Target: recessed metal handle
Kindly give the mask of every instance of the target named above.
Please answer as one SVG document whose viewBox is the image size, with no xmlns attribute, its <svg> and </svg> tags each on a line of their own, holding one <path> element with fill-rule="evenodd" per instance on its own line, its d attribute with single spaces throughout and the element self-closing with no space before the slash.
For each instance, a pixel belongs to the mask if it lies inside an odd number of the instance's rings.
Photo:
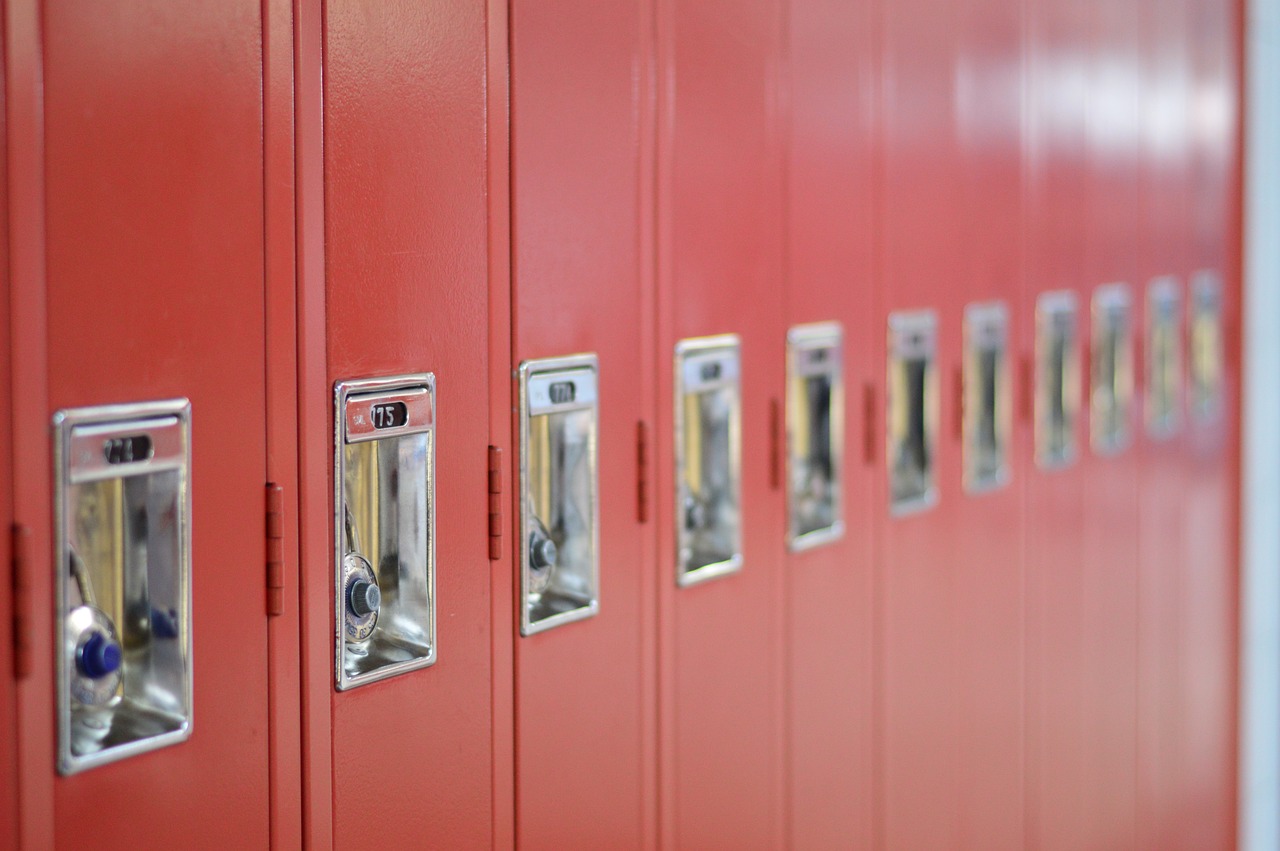
<svg viewBox="0 0 1280 851">
<path fill-rule="evenodd" d="M 590 617 L 599 610 L 598 508 L 598 362 L 592 354 L 523 362 L 519 369 L 520 413 L 520 485 L 521 539 L 520 556 L 521 634 L 527 636 Z"/>
<path fill-rule="evenodd" d="M 429 666 L 436 660 L 435 560 L 434 531 L 435 385 L 432 374 L 421 374 L 345 381 L 335 384 L 335 608 L 337 621 L 335 676 L 338 689 L 348 689 Z"/>
<path fill-rule="evenodd" d="M 185 740 L 190 734 L 193 690 L 190 609 L 190 406 L 184 399 L 161 402 L 60 411 L 55 417 L 57 597 L 62 619 L 62 640 L 58 660 L 58 769 L 70 774 Z"/>
<path fill-rule="evenodd" d="M 742 567 L 741 490 L 741 344 L 736 334 L 682 340 L 675 348 L 675 443 L 677 467 L 676 496 L 677 584 L 682 587 L 734 573 Z"/>
</svg>

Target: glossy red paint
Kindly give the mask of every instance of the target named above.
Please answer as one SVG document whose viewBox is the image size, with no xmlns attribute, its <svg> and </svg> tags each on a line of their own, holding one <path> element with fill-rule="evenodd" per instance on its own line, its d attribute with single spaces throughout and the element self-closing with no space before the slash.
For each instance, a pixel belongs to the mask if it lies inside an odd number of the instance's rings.
<svg viewBox="0 0 1280 851">
<path fill-rule="evenodd" d="M 95 844 L 192 846 L 711 847 L 1229 848 L 1235 845 L 1239 435 L 1241 3 L 1232 1 L 906 0 L 526 0 L 417 4 L 401 0 L 138 0 L 98 6 L 70 0 L 5 0 L 0 178 L 0 519 L 29 529 L 31 676 L 10 678 L 11 631 L 0 640 L 0 847 Z M 60 407 L 176 395 L 194 400 L 196 722 L 192 741 L 69 778 L 54 774 L 49 416 Z M 438 375 L 439 661 L 434 667 L 339 695 L 332 686 L 332 381 L 423 370 Z M 522 360 L 581 351 L 600 354 L 602 611 L 594 618 L 526 639 L 517 635 L 512 368 Z M 745 565 L 740 573 L 683 590 L 674 585 L 672 353 L 678 339 L 728 331 L 743 337 Z M 1076 293 L 1080 351 L 1088 352 L 1094 288 L 1118 280 L 1130 285 L 1137 376 L 1129 447 L 1105 457 L 1090 448 L 1086 357 L 1074 465 L 1047 471 L 1034 462 L 1031 411 L 1036 296 L 1055 289 Z M 845 537 L 823 548 L 788 555 L 772 410 L 783 401 L 786 327 L 831 319 L 845 325 Z M 1221 412 L 1156 441 L 1142 420 L 1147 285 L 1156 275 L 1176 275 L 1185 312 L 1200 271 L 1223 279 L 1227 380 Z M 885 482 L 885 316 L 919 307 L 939 312 L 938 505 L 916 516 L 890 517 Z M 996 299 L 1009 305 L 1016 406 L 1009 485 L 989 494 L 964 492 L 959 397 L 964 306 Z M 268 621 L 260 610 L 264 482 L 285 488 L 285 613 Z M 487 559 L 487 447 L 504 449 L 508 531 L 501 560 Z M 638 520 L 636 425 L 649 425 L 649 521 Z M 0 627 L 12 606 L 7 567 L 0 583 Z"/>
<path fill-rule="evenodd" d="M 297 272 L 295 138 L 294 14 L 291 0 L 273 0 L 262 5 L 264 203 L 266 300 L 265 311 L 267 413 L 266 480 L 281 488 L 280 555 L 283 566 L 280 614 L 268 620 L 270 698 L 269 721 L 271 847 L 301 847 L 303 768 L 301 725 L 302 716 L 300 667 L 301 639 L 299 569 L 300 559 L 298 509 L 298 397 Z"/>
<path fill-rule="evenodd" d="M 509 104 L 509 5 L 507 0 L 487 0 L 487 88 L 488 226 L 489 431 L 492 445 L 509 461 L 502 472 L 506 489 L 512 486 L 511 412 L 515 397 L 511 376 L 511 238 Z M 493 820 L 492 848 L 506 848 L 515 846 L 514 640 L 511 625 L 517 623 L 515 573 L 508 557 L 490 561 L 492 752 L 491 768 Z M 511 517 L 503 549 L 509 551 L 519 519 Z"/>
<path fill-rule="evenodd" d="M 14 522 L 29 530 L 28 564 L 50 564 L 52 535 L 50 501 L 47 357 L 48 345 L 45 261 L 44 102 L 39 9 L 36 0 L 6 3 L 4 11 L 8 225 L 10 233 L 11 387 L 13 398 L 24 402 L 11 408 L 13 497 Z M 28 587 L 29 634 L 32 638 L 32 675 L 17 685 L 17 771 L 24 781 L 18 786 L 17 831 L 21 847 L 52 847 L 54 838 L 52 755 L 56 744 L 50 720 L 53 716 L 52 648 L 36 637 L 52 634 L 52 582 L 34 581 Z"/>
<path fill-rule="evenodd" d="M 1107 455 L 1088 439 L 1080 454 L 1084 488 L 1082 544 L 1085 656 L 1088 668 L 1085 689 L 1087 747 L 1085 751 L 1087 846 L 1131 847 L 1136 841 L 1138 530 L 1138 443 L 1141 424 L 1136 407 L 1130 407 L 1128 423 L 1132 438 L 1123 449 Z M 1138 4 L 1100 1 L 1089 4 L 1088 81 L 1091 92 L 1085 114 L 1085 191 L 1087 223 L 1081 273 L 1083 350 L 1090 353 L 1098 328 L 1092 302 L 1101 286 L 1120 282 L 1133 298 L 1129 319 L 1134 329 L 1140 317 L 1137 242 L 1139 217 L 1140 77 Z M 1088 401 L 1095 383 L 1086 369 L 1083 418 L 1091 432 L 1095 424 Z M 1138 364 L 1136 337 L 1129 341 L 1134 364 Z"/>
<path fill-rule="evenodd" d="M 880 467 L 865 457 L 864 390 L 879 383 L 872 366 L 881 328 L 869 304 L 874 273 L 873 204 L 874 35 L 872 2 L 788 3 L 790 80 L 787 231 L 788 325 L 839 320 L 844 329 L 845 437 L 843 447 L 843 538 L 815 549 L 789 554 L 786 563 L 787 847 L 815 849 L 869 847 L 872 837 L 873 789 L 873 603 L 872 582 L 873 484 Z"/>
<path fill-rule="evenodd" d="M 1083 567 L 1080 540 L 1083 523 L 1084 479 L 1079 462 L 1060 469 L 1042 469 L 1035 463 L 1033 440 L 1023 446 L 1024 463 L 1027 679 L 1027 847 L 1042 849 L 1072 849 L 1082 847 L 1087 826 L 1085 756 L 1089 741 L 1084 698 L 1088 670 L 1085 653 Z M 1080 310 L 1087 311 L 1087 290 L 1082 285 L 1086 208 L 1082 185 L 1085 162 L 1084 123 L 1087 93 L 1078 83 L 1086 34 L 1087 10 L 1074 3 L 1032 3 L 1028 11 L 1027 263 L 1023 304 L 1018 318 L 1024 326 L 1023 373 L 1033 380 L 1036 299 L 1044 292 L 1066 290 L 1074 293 Z M 1087 451 L 1086 419 L 1081 414 L 1073 431 L 1078 452 Z M 1084 341 L 1085 313 L 1078 315 L 1079 340 Z"/>
<path fill-rule="evenodd" d="M 1235 846 L 1236 808 L 1237 630 L 1238 554 L 1240 315 L 1240 161 L 1239 156 L 1241 11 L 1238 5 L 1194 0 L 1190 18 L 1193 33 L 1191 76 L 1192 211 L 1189 241 L 1191 270 L 1215 272 L 1221 276 L 1225 341 L 1225 382 L 1220 415 L 1189 423 L 1183 547 L 1187 558 L 1182 591 L 1188 606 L 1180 628 L 1181 702 L 1179 833 L 1182 848 L 1223 848 Z"/>
<path fill-rule="evenodd" d="M 194 705 L 192 738 L 180 744 L 53 782 L 52 809 L 35 808 L 33 817 L 53 820 L 26 836 L 51 835 L 58 844 L 155 844 L 193 847 L 216 837 L 227 844 L 258 845 L 268 842 L 268 718 L 267 633 L 262 601 L 263 480 L 265 471 L 264 296 L 261 4 L 245 0 L 220 4 L 136 2 L 108 7 L 50 3 L 43 7 L 44 130 L 48 336 L 47 405 L 24 410 L 24 428 L 46 435 L 52 411 L 65 407 L 187 396 L 192 404 Z M 30 688 L 52 694 L 50 646 L 43 642 Z M 45 474 L 24 479 L 23 504 L 49 506 Z M 24 733 L 49 742 L 53 713 L 22 718 Z M 27 764 L 26 776 L 54 773 L 51 747 Z M 38 635 L 52 634 L 48 605 L 37 620 Z M 42 538 L 50 532 L 44 517 L 33 530 Z M 38 563 L 49 564 L 44 545 Z M 39 454 L 45 472 L 50 455 Z"/>
<path fill-rule="evenodd" d="M 423 4 L 331 0 L 324 5 L 324 152 L 327 372 L 325 383 L 305 386 L 300 392 L 332 398 L 332 382 L 346 378 L 432 371 L 437 381 L 436 525 L 438 660 L 433 666 L 341 693 L 331 692 L 333 752 L 333 846 L 430 844 L 455 848 L 490 848 L 493 834 L 490 611 L 486 505 L 489 392 L 486 92 L 487 23 L 483 5 L 460 2 Z M 318 429 L 304 474 L 332 485 L 331 462 L 321 463 Z M 332 648 L 333 623 L 315 610 L 306 641 Z M 323 512 L 316 501 L 303 518 L 305 536 L 332 525 L 332 507 Z M 332 577 L 329 556 L 305 563 L 315 577 Z"/>
<path fill-rule="evenodd" d="M 1023 482 L 1029 471 L 1024 452 L 1030 437 L 1030 420 L 1009 409 L 1005 482 L 991 489 L 967 488 L 962 481 L 965 458 L 962 428 L 964 401 L 953 397 L 951 413 L 940 426 L 940 440 L 952 442 L 951 478 L 944 472 L 938 513 L 952 557 L 931 567 L 952 572 L 954 631 L 951 643 L 957 680 L 952 716 L 961 742 L 957 841 L 961 847 L 1019 849 L 1024 846 L 1024 653 Z M 960 51 L 954 82 L 958 214 L 951 220 L 963 246 L 953 273 L 963 286 L 935 285 L 943 319 L 951 328 L 951 351 L 963 359 L 965 312 L 970 305 L 1002 305 L 1009 313 L 1003 378 L 1009 382 L 1007 406 L 1018 391 L 1020 357 L 1029 351 L 1030 329 L 1022 303 L 1025 247 L 1023 194 L 1024 110 L 1023 8 L 1020 0 L 972 0 L 960 5 L 955 35 Z M 949 382 L 953 392 L 963 391 L 963 360 L 955 366 L 962 380 Z M 945 389 L 948 373 L 939 372 Z"/>
<path fill-rule="evenodd" d="M 783 126 L 780 74 L 783 9 L 771 0 L 660 0 L 657 7 L 657 391 L 655 501 L 658 542 L 660 809 L 662 845 L 693 848 L 778 846 L 783 840 L 783 742 L 784 504 L 781 491 L 770 489 L 770 403 L 781 402 L 784 356 L 783 177 Z M 673 416 L 674 346 L 683 338 L 735 332 L 741 336 L 742 412 L 743 565 L 740 572 L 683 589 L 675 585 Z"/>
<path fill-rule="evenodd" d="M 328 564 L 333 554 L 330 524 L 315 518 L 326 518 L 332 514 L 332 488 L 329 476 L 302 472 L 329 469 L 333 458 L 332 395 L 318 391 L 298 393 L 297 438 L 298 589 L 299 593 L 302 781 L 302 832 L 305 846 L 324 850 L 334 844 L 332 742 L 333 644 L 318 638 L 333 629 L 332 575 L 325 569 L 301 569 L 302 564 Z M 321 0 L 293 0 L 295 127 L 296 292 L 297 382 L 298 388 L 328 388 L 326 315 L 325 244 L 323 10 Z M 276 337 L 269 344 L 280 345 Z"/>
<path fill-rule="evenodd" d="M 962 182 L 962 113 L 953 96 L 955 67 L 963 60 L 960 5 L 907 2 L 881 4 L 881 100 L 878 188 L 880 273 L 876 336 L 878 373 L 885 376 L 888 316 L 901 311 L 933 310 L 937 319 L 934 376 L 940 403 L 933 457 L 937 504 L 899 516 L 891 515 L 886 439 L 882 436 L 875 511 L 878 522 L 877 559 L 878 668 L 877 763 L 879 786 L 876 842 L 883 847 L 959 847 L 963 836 L 961 801 L 964 759 L 961 661 L 966 627 L 959 604 L 970 581 L 954 547 L 953 512 L 961 499 L 960 456 L 951 425 L 957 414 L 956 377 L 960 368 L 962 287 L 953 285 L 965 259 L 965 242 L 958 226 L 965 215 Z M 888 410 L 882 383 L 880 425 Z"/>
<path fill-rule="evenodd" d="M 636 501 L 638 423 L 652 424 L 653 366 L 646 334 L 652 334 L 651 280 L 645 277 L 643 224 L 652 213 L 650 170 L 641 159 L 651 120 L 647 2 L 603 4 L 576 0 L 517 0 L 511 7 L 512 370 L 525 360 L 590 352 L 599 356 L 599 470 L 600 612 L 590 618 L 520 638 L 517 619 L 495 624 L 496 634 L 515 641 L 516 844 L 521 848 L 653 847 L 656 824 L 654 633 L 655 573 L 652 524 L 639 522 Z M 517 532 L 503 554 L 512 571 L 519 572 L 521 541 Z M 512 469 L 509 508 L 514 523 L 520 510 L 519 477 Z"/>
<path fill-rule="evenodd" d="M 1148 401 L 1155 365 L 1149 357 L 1152 325 L 1150 287 L 1156 278 L 1172 275 L 1180 301 L 1178 343 L 1183 375 L 1186 363 L 1184 327 L 1189 286 L 1187 228 L 1190 212 L 1189 178 L 1190 151 L 1189 2 L 1174 2 L 1159 7 L 1144 5 L 1142 21 L 1141 202 L 1138 272 L 1135 278 L 1139 365 L 1138 373 L 1140 478 L 1139 531 L 1137 848 L 1164 849 L 1179 847 L 1178 773 L 1181 622 L 1191 601 L 1180 598 L 1187 562 L 1180 535 L 1187 489 L 1185 465 L 1187 418 L 1185 382 L 1180 375 L 1176 430 L 1168 433 L 1153 432 Z"/>
<path fill-rule="evenodd" d="M 7 47 L 0 38 L 0 445 L 12 448 L 11 299 L 9 255 L 8 141 L 5 79 Z M 0 731 L 0 766 L 4 766 L 0 778 L 0 847 L 16 847 L 18 839 L 18 779 L 16 679 L 19 672 L 15 649 L 16 629 L 0 629 Z M 14 592 L 19 579 L 15 574 L 17 567 L 11 547 L 17 533 L 13 508 L 13 458 L 11 448 L 0 452 L 0 546 L 0 564 L 7 567 L 0 574 L 0 624 L 14 623 Z M 5 30 L 0 21 L 0 35 Z"/>
</svg>

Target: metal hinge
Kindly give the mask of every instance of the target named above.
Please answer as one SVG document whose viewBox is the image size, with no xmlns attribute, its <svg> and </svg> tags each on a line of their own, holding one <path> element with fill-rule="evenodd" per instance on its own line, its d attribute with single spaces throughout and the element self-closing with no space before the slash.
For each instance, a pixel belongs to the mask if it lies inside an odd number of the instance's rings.
<svg viewBox="0 0 1280 851">
<path fill-rule="evenodd" d="M 964 372 L 962 366 L 955 366 L 953 374 L 953 396 L 954 402 L 952 416 L 953 437 L 958 442 L 962 442 L 964 438 L 965 398 L 965 389 Z"/>
<path fill-rule="evenodd" d="M 649 465 L 648 428 L 646 423 L 642 421 L 637 423 L 637 520 L 641 523 L 647 523 L 649 514 Z"/>
<path fill-rule="evenodd" d="M 284 543 L 283 518 L 284 504 L 282 487 L 269 482 L 266 487 L 266 525 L 265 555 L 266 577 L 266 611 L 268 616 L 278 616 L 284 613 Z"/>
<path fill-rule="evenodd" d="M 769 429 L 770 440 L 769 449 L 769 467 L 770 489 L 775 490 L 781 489 L 782 479 L 782 444 L 783 440 L 781 406 L 778 400 L 775 398 L 770 400 L 769 412 L 770 416 Z"/>
<path fill-rule="evenodd" d="M 31 531 L 21 524 L 14 524 L 11 528 L 12 594 L 13 616 L 13 670 L 16 679 L 24 679 L 30 674 L 32 667 L 32 654 L 30 614 L 29 544 Z"/>
<path fill-rule="evenodd" d="M 1018 407 L 1020 418 L 1023 422 L 1032 423 L 1034 416 L 1035 394 L 1035 370 L 1033 358 L 1024 354 L 1020 359 L 1020 365 L 1019 386 L 1017 390 L 1018 400 Z"/>
<path fill-rule="evenodd" d="M 503 521 L 502 500 L 503 487 L 502 466 L 502 451 L 500 447 L 488 446 L 488 551 L 490 560 L 499 560 L 502 556 Z"/>
<path fill-rule="evenodd" d="M 865 382 L 863 388 L 862 398 L 863 430 L 863 462 L 868 466 L 874 465 L 876 458 L 876 426 L 879 412 L 877 407 L 876 388 L 871 382 Z"/>
</svg>

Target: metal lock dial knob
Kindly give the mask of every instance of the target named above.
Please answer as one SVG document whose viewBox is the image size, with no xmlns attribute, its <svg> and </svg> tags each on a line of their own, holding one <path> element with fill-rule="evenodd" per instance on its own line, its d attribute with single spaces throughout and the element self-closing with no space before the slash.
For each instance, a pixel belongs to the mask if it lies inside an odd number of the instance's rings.
<svg viewBox="0 0 1280 851">
<path fill-rule="evenodd" d="M 122 652 L 119 644 L 100 632 L 94 632 L 81 644 L 77 656 L 77 666 L 83 676 L 96 680 L 110 675 L 119 670 L 122 659 Z"/>
<path fill-rule="evenodd" d="M 371 636 L 377 623 L 381 600 L 381 595 L 376 576 L 369 561 L 360 554 L 352 552 L 347 554 L 343 559 L 344 575 L 340 599 L 344 609 L 344 635 L 348 641 L 359 642 L 366 640 Z"/>
<path fill-rule="evenodd" d="M 685 515 L 685 524 L 687 529 L 694 530 L 700 529 L 706 526 L 708 521 L 708 513 L 707 508 L 703 501 L 695 497 L 689 497 L 686 502 Z"/>
<path fill-rule="evenodd" d="M 362 580 L 357 580 L 350 585 L 348 596 L 348 604 L 353 614 L 360 618 L 378 612 L 381 600 L 380 588 L 374 583 Z"/>
<path fill-rule="evenodd" d="M 558 550 L 554 541 L 546 537 L 536 537 L 530 544 L 530 562 L 533 567 L 540 570 L 555 567 L 558 555 Z"/>
<path fill-rule="evenodd" d="M 102 611 L 90 605 L 80 605 L 68 612 L 64 618 L 67 686 L 70 697 L 79 706 L 105 706 L 117 695 L 125 673 L 122 645 L 112 619 Z"/>
</svg>

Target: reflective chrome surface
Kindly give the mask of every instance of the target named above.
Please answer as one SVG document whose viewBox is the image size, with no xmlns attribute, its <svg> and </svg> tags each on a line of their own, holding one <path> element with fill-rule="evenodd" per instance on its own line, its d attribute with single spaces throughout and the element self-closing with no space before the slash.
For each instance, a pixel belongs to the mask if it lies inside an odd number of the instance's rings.
<svg viewBox="0 0 1280 851">
<path fill-rule="evenodd" d="M 843 534 L 842 495 L 842 457 L 845 403 L 843 377 L 842 326 L 835 322 L 792 327 L 788 333 L 787 407 L 789 546 L 795 552 L 838 539 Z"/>
<path fill-rule="evenodd" d="M 1145 417 L 1148 433 L 1157 439 L 1170 436 L 1178 430 L 1181 416 L 1183 363 L 1181 325 L 1182 313 L 1180 292 L 1177 280 L 1172 277 L 1163 277 L 1150 281 L 1147 292 L 1147 323 L 1145 365 Z"/>
<path fill-rule="evenodd" d="M 1202 422 L 1216 419 L 1220 415 L 1222 404 L 1222 382 L 1224 369 L 1225 343 L 1222 322 L 1222 280 L 1216 272 L 1203 269 L 1192 278 L 1189 311 L 1189 372 L 1190 410 L 1193 417 Z"/>
<path fill-rule="evenodd" d="M 675 347 L 674 443 L 676 462 L 676 581 L 682 587 L 735 572 L 742 567 L 741 492 L 741 407 L 740 340 L 735 334 L 682 340 Z"/>
<path fill-rule="evenodd" d="M 57 654 L 58 770 L 69 774 L 185 740 L 192 730 L 192 646 L 190 586 L 190 404 L 183 400 L 66 410 L 54 415 L 55 471 L 56 597 L 63 641 Z"/>
<path fill-rule="evenodd" d="M 1129 445 L 1131 438 L 1131 414 L 1134 386 L 1131 304 L 1130 288 L 1124 284 L 1111 284 L 1096 288 L 1092 300 L 1090 409 L 1090 432 L 1092 449 L 1098 454 L 1113 454 L 1121 451 Z"/>
<path fill-rule="evenodd" d="M 931 507 L 937 500 L 935 468 L 936 426 L 939 414 L 938 388 L 936 372 L 936 314 L 931 311 L 892 313 L 888 321 L 887 394 L 887 456 L 891 513 L 898 515 L 913 513 Z"/>
<path fill-rule="evenodd" d="M 964 318 L 963 412 L 964 488 L 969 493 L 985 492 L 1001 487 L 1008 481 L 1008 441 L 1012 423 L 1011 384 L 1008 362 L 1008 309 L 1004 303 L 968 304 Z"/>
<path fill-rule="evenodd" d="M 598 454 L 598 363 L 594 353 L 525 362 L 519 366 L 521 539 L 520 547 L 521 634 L 527 636 L 592 616 L 599 611 Z"/>
<path fill-rule="evenodd" d="M 1035 456 L 1038 467 L 1049 469 L 1067 466 L 1073 462 L 1077 453 L 1076 423 L 1080 404 L 1080 358 L 1078 338 L 1078 304 L 1074 292 L 1056 291 L 1039 295 L 1036 308 L 1035 371 Z"/>
<path fill-rule="evenodd" d="M 435 416 L 434 375 L 421 374 L 337 382 L 335 386 L 335 612 L 336 623 L 335 674 L 338 689 L 344 690 L 431 665 L 436 659 L 434 482 L 435 468 Z"/>
</svg>

